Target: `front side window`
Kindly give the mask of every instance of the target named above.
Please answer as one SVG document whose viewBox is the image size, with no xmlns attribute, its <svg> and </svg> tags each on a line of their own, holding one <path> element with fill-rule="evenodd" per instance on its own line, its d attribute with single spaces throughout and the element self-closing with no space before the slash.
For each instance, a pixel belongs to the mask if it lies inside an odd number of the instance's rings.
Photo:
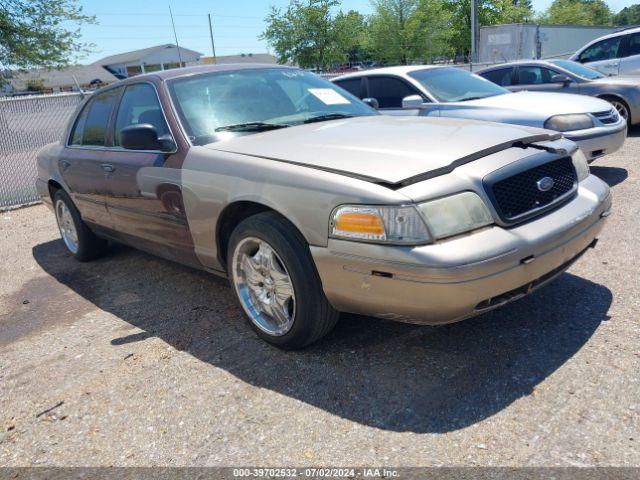
<svg viewBox="0 0 640 480">
<path fill-rule="evenodd" d="M 504 68 L 502 69 L 497 69 L 482 73 L 481 76 L 494 83 L 501 86 L 506 87 L 512 85 L 512 78 L 513 68 Z"/>
<path fill-rule="evenodd" d="M 440 102 L 459 102 L 489 97 L 509 93 L 510 91 L 493 83 L 486 79 L 457 67 L 444 67 L 419 70 L 410 72 L 409 75 L 420 82 L 429 93 Z"/>
<path fill-rule="evenodd" d="M 623 36 L 618 36 L 612 38 L 606 39 L 596 43 L 585 49 L 579 56 L 579 61 L 583 63 L 600 61 L 618 58 L 618 55 Z"/>
<path fill-rule="evenodd" d="M 421 95 L 418 91 L 400 79 L 387 76 L 372 76 L 368 78 L 368 96 L 377 99 L 380 109 L 402 108 L 402 102 L 403 98 L 413 95 Z"/>
<path fill-rule="evenodd" d="M 112 89 L 98 94 L 91 98 L 85 106 L 76 121 L 70 142 L 72 145 L 93 146 L 104 146 L 106 145 L 109 120 L 116 100 L 119 89 Z"/>
<path fill-rule="evenodd" d="M 141 83 L 127 86 L 121 100 L 116 119 L 115 130 L 115 145 L 120 146 L 120 133 L 122 129 L 128 126 L 142 124 L 149 124 L 155 127 L 158 137 L 168 134 L 169 130 L 154 87 L 147 83 Z"/>
<path fill-rule="evenodd" d="M 269 129 L 282 128 L 317 121 L 346 117 L 372 115 L 378 115 L 357 98 L 335 85 L 311 73 L 296 69 L 280 68 L 260 68 L 255 69 L 215 72 L 173 79 L 168 82 L 170 94 L 187 134 L 195 145 L 201 145 L 217 141 L 224 137 L 224 132 L 256 132 Z"/>
<path fill-rule="evenodd" d="M 640 55 L 640 33 L 634 33 L 629 36 L 629 41 L 626 53 L 626 56 Z"/>
<path fill-rule="evenodd" d="M 534 66 L 521 66 L 518 70 L 518 83 L 521 85 L 535 85 L 552 83 L 551 78 L 556 73 L 544 67 Z"/>
</svg>

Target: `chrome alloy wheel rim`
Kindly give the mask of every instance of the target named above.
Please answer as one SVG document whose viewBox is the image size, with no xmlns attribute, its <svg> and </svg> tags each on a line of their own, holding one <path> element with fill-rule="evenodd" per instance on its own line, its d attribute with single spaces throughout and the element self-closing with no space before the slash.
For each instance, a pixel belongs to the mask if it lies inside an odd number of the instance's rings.
<svg viewBox="0 0 640 480">
<path fill-rule="evenodd" d="M 272 247 L 266 241 L 253 237 L 244 238 L 237 246 L 232 256 L 232 280 L 243 308 L 253 323 L 262 331 L 273 336 L 282 336 L 290 330 L 294 322 L 295 316 L 295 294 L 291 279 L 281 259 Z"/>
<path fill-rule="evenodd" d="M 61 236 L 66 246 L 71 253 L 76 254 L 78 251 L 78 235 L 74 221 L 70 211 L 66 204 L 62 200 L 58 200 L 55 209 L 56 217 Z"/>
<path fill-rule="evenodd" d="M 615 108 L 620 116 L 626 121 L 628 121 L 628 118 L 629 114 L 626 107 L 621 102 L 615 101 L 610 102 L 612 103 L 612 104 Z"/>
</svg>

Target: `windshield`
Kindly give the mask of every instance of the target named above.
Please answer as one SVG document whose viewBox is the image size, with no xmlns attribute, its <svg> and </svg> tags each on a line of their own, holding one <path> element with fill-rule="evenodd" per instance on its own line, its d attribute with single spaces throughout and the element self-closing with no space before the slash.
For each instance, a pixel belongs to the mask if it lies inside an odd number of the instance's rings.
<svg viewBox="0 0 640 480">
<path fill-rule="evenodd" d="M 560 67 L 574 74 L 583 78 L 592 80 L 595 79 L 604 78 L 604 75 L 597 71 L 593 69 L 587 67 L 579 63 L 573 61 L 567 60 L 554 60 L 549 62 Z"/>
<path fill-rule="evenodd" d="M 184 128 L 195 146 L 220 140 L 231 132 L 258 132 L 318 121 L 324 121 L 354 116 L 377 115 L 375 111 L 347 92 L 327 81 L 311 73 L 296 69 L 280 68 L 263 68 L 209 73 L 173 79 L 168 82 L 170 92 Z"/>
<path fill-rule="evenodd" d="M 456 67 L 446 67 L 421 70 L 410 72 L 409 75 L 421 83 L 428 92 L 439 102 L 459 102 L 489 97 L 509 93 L 509 90 L 503 88 L 483 78 Z"/>
</svg>

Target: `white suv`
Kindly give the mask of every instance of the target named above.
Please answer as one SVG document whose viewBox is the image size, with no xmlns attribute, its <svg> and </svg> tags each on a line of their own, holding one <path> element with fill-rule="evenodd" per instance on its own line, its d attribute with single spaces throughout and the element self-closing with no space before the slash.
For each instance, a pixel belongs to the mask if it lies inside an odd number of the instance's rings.
<svg viewBox="0 0 640 480">
<path fill-rule="evenodd" d="M 636 75 L 640 74 L 640 27 L 634 27 L 601 37 L 589 43 L 577 51 L 570 59 L 587 65 L 601 72 L 606 75 Z"/>
</svg>

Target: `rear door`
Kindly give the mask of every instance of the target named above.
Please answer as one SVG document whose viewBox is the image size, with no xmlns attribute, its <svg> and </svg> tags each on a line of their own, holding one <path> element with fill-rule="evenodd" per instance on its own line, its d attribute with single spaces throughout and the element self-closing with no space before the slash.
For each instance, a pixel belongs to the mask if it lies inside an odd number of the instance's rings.
<svg viewBox="0 0 640 480">
<path fill-rule="evenodd" d="M 582 51 L 578 57 L 578 61 L 586 65 L 599 71 L 605 75 L 619 75 L 620 60 L 624 50 L 624 45 L 627 35 L 619 35 L 617 36 L 602 40 L 593 44 Z"/>
<path fill-rule="evenodd" d="M 107 148 L 110 142 L 109 133 L 109 124 L 120 88 L 113 88 L 94 95 L 83 107 L 76 120 L 65 148 L 59 160 L 59 169 L 62 177 L 69 189 L 73 200 L 85 221 L 107 227 L 111 227 L 111 220 L 105 205 L 106 181 L 106 175 L 104 165 L 108 159 Z"/>
<path fill-rule="evenodd" d="M 402 100 L 407 96 L 417 95 L 425 99 L 424 95 L 405 80 L 396 76 L 380 75 L 372 75 L 366 77 L 365 85 L 366 97 L 375 98 L 378 102 L 380 112 L 387 115 L 420 115 L 420 109 L 402 109 Z"/>
</svg>

